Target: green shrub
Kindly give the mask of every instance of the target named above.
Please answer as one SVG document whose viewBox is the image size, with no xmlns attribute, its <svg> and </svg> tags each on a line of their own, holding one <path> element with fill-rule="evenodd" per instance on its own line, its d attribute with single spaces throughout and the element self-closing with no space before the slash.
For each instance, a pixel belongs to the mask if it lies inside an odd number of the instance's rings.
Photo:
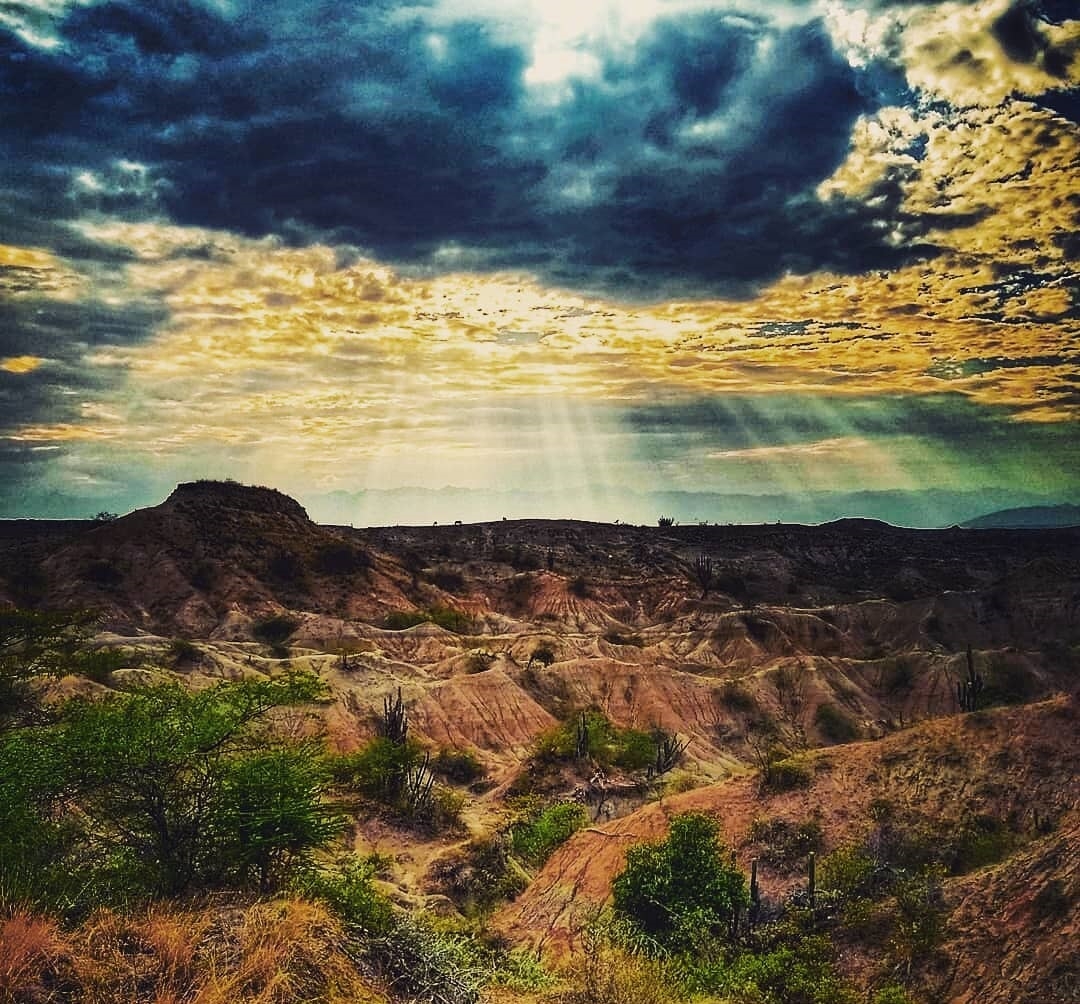
<svg viewBox="0 0 1080 1004">
<path fill-rule="evenodd" d="M 305 577 L 305 570 L 302 560 L 294 553 L 284 550 L 278 550 L 270 558 L 267 564 L 267 573 L 271 578 L 284 585 L 296 587 L 302 585 Z"/>
<path fill-rule="evenodd" d="M 299 892 L 326 903 L 351 930 L 368 938 L 386 937 L 394 928 L 394 912 L 389 900 L 375 889 L 372 881 L 375 875 L 375 865 L 369 861 L 354 861 L 340 872 L 312 871 L 302 875 L 298 881 Z"/>
<path fill-rule="evenodd" d="M 195 644 L 185 639 L 174 639 L 170 644 L 166 653 L 167 658 L 176 666 L 187 665 L 192 665 L 201 661 L 202 652 Z"/>
<path fill-rule="evenodd" d="M 786 933 L 773 945 L 769 945 L 756 952 L 745 951 L 731 955 L 716 963 L 683 960 L 683 984 L 692 992 L 722 994 L 741 1004 L 847 1004 L 859 1004 L 861 996 L 838 975 L 830 940 L 823 936 L 793 936 Z"/>
<path fill-rule="evenodd" d="M 748 714 L 758 712 L 758 704 L 753 694 L 741 683 L 734 681 L 726 681 L 718 694 L 720 700 L 730 711 Z"/>
<path fill-rule="evenodd" d="M 614 914 L 629 923 L 646 941 L 664 950 L 676 952 L 689 951 L 725 936 L 734 911 L 747 905 L 749 901 L 744 874 L 729 864 L 727 851 L 719 838 L 719 827 L 715 820 L 701 813 L 690 812 L 672 817 L 669 836 L 661 843 L 637 845 L 629 849 L 624 870 L 615 878 L 612 887 Z"/>
<path fill-rule="evenodd" d="M 815 713 L 815 723 L 822 734 L 833 743 L 848 743 L 857 740 L 860 736 L 858 726 L 852 718 L 837 706 L 831 703 L 824 703 L 819 705 Z"/>
<path fill-rule="evenodd" d="M 274 707 L 318 698 L 324 691 L 316 678 L 296 676 L 281 679 L 228 682 L 193 693 L 174 683 L 145 687 L 95 701 L 75 700 L 65 705 L 58 720 L 45 728 L 17 730 L 0 745 L 0 775 L 6 779 L 0 799 L 6 806 L 6 850 L 35 852 L 26 839 L 47 839 L 79 854 L 74 866 L 87 886 L 125 887 L 133 894 L 173 893 L 218 884 L 241 885 L 256 879 L 266 888 L 280 880 L 286 870 L 329 841 L 340 827 L 340 816 L 324 802 L 319 751 L 311 747 L 285 747 L 273 741 L 260 723 Z M 21 852 L 0 854 L 0 871 L 23 868 L 30 859 Z"/>
<path fill-rule="evenodd" d="M 314 565 L 317 571 L 325 576 L 338 578 L 347 577 L 366 570 L 371 567 L 371 560 L 366 552 L 345 543 L 331 543 L 322 546 L 315 552 Z"/>
<path fill-rule="evenodd" d="M 283 645 L 285 641 L 295 633 L 299 626 L 299 622 L 285 615 L 274 615 L 262 619 L 254 623 L 252 627 L 252 635 L 258 640 L 275 648 Z"/>
<path fill-rule="evenodd" d="M 991 662 L 984 671 L 985 685 L 980 706 L 987 707 L 1021 704 L 1029 701 L 1038 694 L 1040 688 L 1036 679 L 1023 663 L 1005 658 L 1000 658 Z"/>
<path fill-rule="evenodd" d="M 819 852 L 823 844 L 823 832 L 820 824 L 815 818 L 796 822 L 778 818 L 768 819 L 754 819 L 748 836 L 752 842 L 761 845 L 760 857 L 762 861 L 777 869 L 788 869 L 805 860 L 811 852 Z"/>
<path fill-rule="evenodd" d="M 484 916 L 501 902 L 515 898 L 525 887 L 528 880 L 519 867 L 515 868 L 509 858 L 505 841 L 494 835 L 474 838 L 463 848 L 441 857 L 432 867 L 430 877 L 438 891 L 449 897 L 465 916 Z"/>
<path fill-rule="evenodd" d="M 897 657 L 887 661 L 882 665 L 880 685 L 884 692 L 890 696 L 910 691 L 914 683 L 915 676 L 913 664 L 909 659 L 902 657 Z"/>
<path fill-rule="evenodd" d="M 632 729 L 624 729 L 614 725 L 600 711 L 590 710 L 584 713 L 588 755 L 602 767 L 619 767 L 626 770 L 642 770 L 653 764 L 656 748 L 653 733 Z M 570 717 L 556 728 L 540 736 L 535 745 L 536 756 L 542 760 L 563 760 L 573 758 L 577 752 L 578 736 L 582 716 L 578 714 Z"/>
<path fill-rule="evenodd" d="M 118 649 L 105 647 L 96 649 L 84 651 L 74 658 L 70 669 L 78 675 L 102 684 L 106 683 L 114 671 L 125 667 L 130 664 L 132 657 L 127 653 Z"/>
<path fill-rule="evenodd" d="M 823 859 L 818 870 L 821 889 L 836 892 L 842 899 L 848 899 L 864 892 L 870 884 L 875 870 L 875 861 L 862 845 L 848 844 L 837 848 Z"/>
<path fill-rule="evenodd" d="M 569 587 L 569 591 L 576 597 L 584 599 L 590 597 L 590 588 L 587 580 L 584 576 L 580 575 L 573 579 Z"/>
<path fill-rule="evenodd" d="M 469 784 L 483 777 L 486 773 L 486 769 L 474 752 L 468 750 L 452 749 L 442 747 L 431 761 L 431 767 L 434 772 L 449 781 L 461 784 Z"/>
<path fill-rule="evenodd" d="M 469 654 L 466 666 L 466 672 L 471 675 L 479 673 L 485 672 L 491 668 L 495 661 L 496 657 L 492 652 L 485 650 L 475 650 Z"/>
<path fill-rule="evenodd" d="M 438 626 L 452 632 L 462 634 L 468 633 L 474 629 L 473 621 L 465 614 L 452 608 L 432 607 L 428 612 L 428 619 Z"/>
<path fill-rule="evenodd" d="M 124 575 L 112 559 L 97 559 L 87 564 L 83 570 L 82 576 L 84 580 L 106 589 L 113 589 L 119 586 L 123 581 Z"/>
<path fill-rule="evenodd" d="M 1034 897 L 1031 908 L 1034 917 L 1040 921 L 1065 919 L 1073 908 L 1073 902 L 1061 878 L 1053 878 L 1044 885 Z"/>
<path fill-rule="evenodd" d="M 387 630 L 396 631 L 405 630 L 423 623 L 427 623 L 429 619 L 426 614 L 420 611 L 391 611 L 384 619 L 384 626 Z"/>
<path fill-rule="evenodd" d="M 578 830 L 589 824 L 589 817 L 585 807 L 580 804 L 571 802 L 562 802 L 548 806 L 517 821 L 510 827 L 510 843 L 512 851 L 533 867 L 541 867 L 552 853 Z"/>
<path fill-rule="evenodd" d="M 466 583 L 463 574 L 459 571 L 451 569 L 439 568 L 430 575 L 430 581 L 441 590 L 455 594 L 464 591 Z"/>
<path fill-rule="evenodd" d="M 556 660 L 556 655 L 554 650 L 549 644 L 542 644 L 535 647 L 530 655 L 529 664 L 536 662 L 543 666 L 547 667 L 553 664 Z"/>
<path fill-rule="evenodd" d="M 423 762 L 423 750 L 418 744 L 411 740 L 403 744 L 398 744 L 384 737 L 375 737 L 357 752 L 338 756 L 331 761 L 330 767 L 334 780 L 368 798 L 392 805 L 400 795 L 406 773 L 418 766 Z"/>
<path fill-rule="evenodd" d="M 763 774 L 763 783 L 765 788 L 774 792 L 781 792 L 808 787 L 812 779 L 812 774 L 809 767 L 801 757 L 790 757 L 769 762 Z"/>
</svg>

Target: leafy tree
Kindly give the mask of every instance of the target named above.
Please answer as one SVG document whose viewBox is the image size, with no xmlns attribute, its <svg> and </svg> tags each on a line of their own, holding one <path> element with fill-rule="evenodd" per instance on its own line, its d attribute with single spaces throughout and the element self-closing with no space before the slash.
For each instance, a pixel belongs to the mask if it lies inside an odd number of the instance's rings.
<svg viewBox="0 0 1080 1004">
<path fill-rule="evenodd" d="M 728 930 L 735 912 L 749 902 L 745 879 L 741 872 L 726 861 L 726 850 L 720 839 L 718 822 L 703 813 L 689 812 L 673 817 L 668 838 L 661 843 L 637 845 L 628 851 L 626 867 L 613 883 L 614 909 L 616 916 L 625 919 L 641 934 L 663 949 L 672 952 L 689 951 L 709 940 L 723 937 Z"/>
<path fill-rule="evenodd" d="M 34 832 L 56 818 L 74 828 L 96 867 L 120 868 L 137 889 L 172 895 L 194 886 L 257 879 L 265 886 L 279 878 L 284 867 L 327 842 L 339 827 L 337 813 L 323 803 L 318 753 L 312 748 L 277 745 L 265 725 L 266 715 L 278 706 L 317 699 L 324 689 L 316 677 L 298 676 L 229 682 L 194 693 L 172 682 L 98 700 L 69 701 L 56 724 L 14 731 L 0 746 L 0 769 L 12 819 L 22 835 L 22 850 Z M 28 861 L 26 853 L 0 862 L 0 868 Z M 15 850 L 10 833 L 5 841 Z"/>
<path fill-rule="evenodd" d="M 89 612 L 39 612 L 12 608 L 0 610 L 0 733 L 8 729 L 43 721 L 44 715 L 35 696 L 32 680 L 40 676 L 55 676 L 74 671 L 80 658 L 79 650 L 84 645 L 94 618 Z"/>
</svg>

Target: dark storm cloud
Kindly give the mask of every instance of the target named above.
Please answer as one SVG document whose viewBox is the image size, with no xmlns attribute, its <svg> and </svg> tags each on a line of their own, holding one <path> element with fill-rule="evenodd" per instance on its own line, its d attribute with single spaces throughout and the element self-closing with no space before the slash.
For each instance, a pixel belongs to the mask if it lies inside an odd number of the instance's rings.
<svg viewBox="0 0 1080 1004">
<path fill-rule="evenodd" d="M 812 193 L 847 154 L 852 124 L 899 85 L 878 67 L 858 74 L 839 56 L 820 22 L 781 28 L 764 19 L 715 13 L 662 20 L 630 49 L 599 52 L 600 74 L 570 83 L 571 95 L 553 106 L 536 100 L 522 84 L 530 55 L 513 39 L 478 21 L 439 26 L 420 9 L 391 4 L 269 3 L 238 5 L 231 19 L 197 2 L 98 3 L 74 9 L 60 27 L 62 46 L 37 50 L 10 33 L 0 37 L 0 137 L 11 152 L 1 173 L 16 237 L 49 219 L 48 247 L 63 238 L 63 223 L 90 209 L 130 217 L 164 211 L 180 222 L 361 246 L 385 259 L 416 265 L 439 264 L 436 251 L 457 246 L 476 267 L 528 267 L 566 284 L 656 296 L 681 278 L 700 290 L 754 284 L 788 270 L 883 268 L 934 250 L 917 242 L 928 223 L 900 220 L 904 241 L 897 247 L 896 199 L 820 202 Z M 93 171 L 99 186 L 75 192 L 76 172 Z M 145 175 L 115 166 L 120 158 L 148 166 Z"/>
<path fill-rule="evenodd" d="M 87 366 L 85 355 L 96 350 L 144 341 L 165 317 L 163 309 L 152 303 L 116 307 L 96 301 L 67 302 L 54 299 L 25 297 L 0 300 L 0 358 L 28 356 L 45 358 L 46 362 L 29 372 L 10 373 L 0 369 L 0 434 L 25 426 L 79 421 L 81 406 L 113 388 L 118 373 L 115 366 Z"/>
</svg>

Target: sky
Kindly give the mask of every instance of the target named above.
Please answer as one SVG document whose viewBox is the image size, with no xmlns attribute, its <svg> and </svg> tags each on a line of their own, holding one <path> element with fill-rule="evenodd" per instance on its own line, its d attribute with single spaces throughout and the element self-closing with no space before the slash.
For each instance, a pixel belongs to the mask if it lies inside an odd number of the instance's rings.
<svg viewBox="0 0 1080 1004">
<path fill-rule="evenodd" d="M 285 490 L 323 520 L 384 523 L 527 515 L 649 520 L 660 502 L 686 496 L 694 518 L 717 521 L 784 514 L 763 500 L 817 499 L 816 517 L 874 514 L 867 498 L 894 499 L 893 521 L 946 524 L 1008 502 L 1080 501 L 1080 25 L 1074 3 L 799 0 L 433 0 L 415 3 L 278 0 L 0 0 L 0 516 L 82 517 L 159 503 L 178 481 L 226 477 Z"/>
</svg>

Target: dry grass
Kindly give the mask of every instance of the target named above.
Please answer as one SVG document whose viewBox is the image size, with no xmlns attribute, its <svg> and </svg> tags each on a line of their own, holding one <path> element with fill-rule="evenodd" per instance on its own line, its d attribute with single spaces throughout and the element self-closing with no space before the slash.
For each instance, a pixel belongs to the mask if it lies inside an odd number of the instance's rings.
<svg viewBox="0 0 1080 1004">
<path fill-rule="evenodd" d="M 47 919 L 18 910 L 0 921 L 0 1002 L 34 999 L 43 989 L 42 980 L 57 964 L 63 954 L 63 944 L 55 924 Z"/>
<path fill-rule="evenodd" d="M 160 905 L 133 917 L 102 911 L 65 936 L 47 919 L 19 912 L 0 922 L 0 1004 L 196 1004 L 298 1004 L 305 1001 L 332 1004 L 375 1004 L 384 1000 L 356 968 L 340 925 L 321 906 L 300 900 L 279 900 L 248 905 L 198 909 L 171 909 Z"/>
</svg>

